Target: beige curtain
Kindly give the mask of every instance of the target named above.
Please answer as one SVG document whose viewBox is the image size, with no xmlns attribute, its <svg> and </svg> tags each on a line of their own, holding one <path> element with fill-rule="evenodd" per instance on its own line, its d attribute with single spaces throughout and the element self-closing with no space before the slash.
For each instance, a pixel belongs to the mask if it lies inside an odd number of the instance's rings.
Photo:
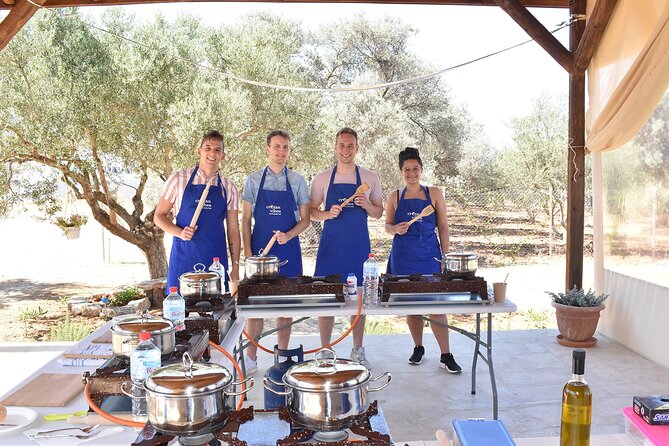
<svg viewBox="0 0 669 446">
<path fill-rule="evenodd" d="M 628 142 L 647 121 L 669 86 L 669 0 L 618 0 L 608 26 L 587 71 L 589 104 L 586 115 L 587 147 L 591 152 L 612 150 Z M 588 1 L 588 15 L 592 11 L 595 1 Z"/>
</svg>

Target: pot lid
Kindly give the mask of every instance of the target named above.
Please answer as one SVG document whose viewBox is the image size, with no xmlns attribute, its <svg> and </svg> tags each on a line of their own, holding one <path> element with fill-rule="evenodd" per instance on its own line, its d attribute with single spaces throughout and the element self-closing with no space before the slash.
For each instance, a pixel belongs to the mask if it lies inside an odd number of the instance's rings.
<svg viewBox="0 0 669 446">
<path fill-rule="evenodd" d="M 207 281 L 213 279 L 219 279 L 220 275 L 216 272 L 211 271 L 211 272 L 205 270 L 205 265 L 201 263 L 197 263 L 193 266 L 194 271 L 181 274 L 178 281 L 194 282 L 198 282 Z"/>
<path fill-rule="evenodd" d="M 323 349 L 317 353 L 314 360 L 296 364 L 290 367 L 283 378 L 284 383 L 296 389 L 310 391 L 329 391 L 353 388 L 365 383 L 370 379 L 370 374 L 366 367 L 356 361 L 338 358 L 333 350 Z"/>
<path fill-rule="evenodd" d="M 193 362 L 191 356 L 186 352 L 183 356 L 182 363 L 177 363 L 158 368 L 147 377 L 144 385 L 147 390 L 165 395 L 182 396 L 189 396 L 214 392 L 228 386 L 232 380 L 232 376 L 226 368 L 218 364 Z"/>
<path fill-rule="evenodd" d="M 112 332 L 123 335 L 137 335 L 142 331 L 147 331 L 154 335 L 162 334 L 175 330 L 174 322 L 166 319 L 155 317 L 145 312 L 140 316 L 128 317 L 120 320 L 111 327 Z"/>
</svg>

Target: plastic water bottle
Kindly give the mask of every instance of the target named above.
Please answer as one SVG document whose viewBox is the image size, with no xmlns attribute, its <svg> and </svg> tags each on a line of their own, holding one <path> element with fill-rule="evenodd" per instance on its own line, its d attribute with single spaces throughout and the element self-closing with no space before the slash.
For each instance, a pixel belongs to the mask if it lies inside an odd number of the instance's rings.
<svg viewBox="0 0 669 446">
<path fill-rule="evenodd" d="M 178 293 L 178 287 L 170 287 L 170 292 L 163 302 L 163 317 L 174 322 L 174 323 L 178 332 L 185 329 L 185 300 Z"/>
<path fill-rule="evenodd" d="M 143 384 L 149 374 L 161 366 L 161 351 L 151 340 L 151 334 L 147 331 L 143 331 L 139 333 L 140 342 L 131 353 L 130 362 L 130 373 L 133 384 L 132 389 L 132 416 L 138 418 L 143 418 L 147 416 L 147 406 Z"/>
<path fill-rule="evenodd" d="M 346 292 L 348 297 L 352 299 L 357 299 L 358 292 L 357 283 L 357 278 L 354 273 L 349 273 L 347 277 L 347 285 Z"/>
<path fill-rule="evenodd" d="M 368 260 L 363 263 L 363 303 L 364 307 L 369 308 L 374 307 L 378 305 L 378 287 L 379 273 L 378 264 L 373 253 L 370 252 Z"/>
<path fill-rule="evenodd" d="M 214 256 L 212 265 L 207 269 L 210 271 L 215 272 L 219 274 L 220 275 L 221 285 L 221 289 L 225 292 L 229 291 L 227 289 L 223 289 L 225 281 L 226 273 L 225 267 L 219 262 L 220 258 L 219 257 L 215 257 Z"/>
</svg>

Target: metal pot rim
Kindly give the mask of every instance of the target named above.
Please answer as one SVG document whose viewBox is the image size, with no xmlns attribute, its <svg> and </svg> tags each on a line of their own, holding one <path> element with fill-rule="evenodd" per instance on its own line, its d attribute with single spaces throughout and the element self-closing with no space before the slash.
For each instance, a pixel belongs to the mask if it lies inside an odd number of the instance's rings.
<svg viewBox="0 0 669 446">
<path fill-rule="evenodd" d="M 176 327 L 173 321 L 163 318 L 140 316 L 132 316 L 120 320 L 114 324 L 111 328 L 112 333 L 124 336 L 129 336 L 138 337 L 140 331 L 149 331 L 152 336 L 165 334 L 176 331 Z M 167 326 L 158 330 L 141 330 L 135 331 L 122 328 L 123 325 L 134 324 L 142 324 L 145 323 L 163 323 Z"/>
<path fill-rule="evenodd" d="M 442 255 L 444 259 L 457 259 L 474 260 L 478 259 L 478 255 L 476 253 L 470 252 L 451 252 L 447 253 L 443 253 Z"/>
<path fill-rule="evenodd" d="M 228 387 L 233 380 L 232 376 L 226 368 L 216 363 L 205 363 L 193 362 L 187 352 L 183 358 L 183 363 L 172 364 L 158 368 L 147 377 L 144 383 L 144 388 L 151 393 L 171 397 L 192 397 L 209 395 L 221 391 Z"/>
<path fill-rule="evenodd" d="M 313 360 L 295 364 L 288 369 L 283 377 L 283 381 L 286 385 L 299 391 L 316 392 L 329 392 L 355 389 L 368 382 L 371 376 L 369 370 L 358 362 L 347 359 L 337 358 L 335 353 L 331 350 L 321 350 L 321 352 L 330 351 L 334 357 L 330 358 L 317 357 Z"/>
<path fill-rule="evenodd" d="M 280 259 L 276 256 L 272 255 L 266 255 L 264 256 L 249 256 L 245 258 L 246 263 L 257 264 L 278 263 Z"/>
</svg>

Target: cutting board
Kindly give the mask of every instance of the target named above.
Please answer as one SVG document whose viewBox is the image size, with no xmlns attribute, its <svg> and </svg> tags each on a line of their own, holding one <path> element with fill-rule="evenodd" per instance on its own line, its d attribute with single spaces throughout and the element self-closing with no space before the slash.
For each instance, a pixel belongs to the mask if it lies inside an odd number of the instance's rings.
<svg viewBox="0 0 669 446">
<path fill-rule="evenodd" d="M 43 373 L 21 387 L 8 397 L 2 401 L 2 405 L 21 406 L 31 406 L 62 407 L 66 406 L 72 399 L 83 391 L 83 385 L 80 374 L 65 374 Z"/>
</svg>

